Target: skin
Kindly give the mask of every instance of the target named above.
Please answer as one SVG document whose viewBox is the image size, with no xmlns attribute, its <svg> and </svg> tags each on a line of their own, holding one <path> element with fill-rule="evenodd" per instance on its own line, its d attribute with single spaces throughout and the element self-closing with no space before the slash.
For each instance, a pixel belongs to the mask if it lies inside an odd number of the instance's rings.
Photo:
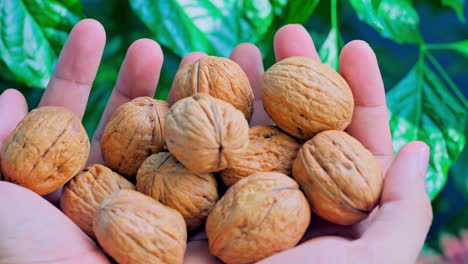
<svg viewBox="0 0 468 264">
<path fill-rule="evenodd" d="M 432 220 L 432 208 L 424 187 L 424 177 L 428 163 L 429 149 L 423 142 L 412 142 L 403 147 L 395 159 L 393 155 L 384 88 L 377 61 L 372 49 L 363 41 L 352 41 L 345 46 L 340 55 L 340 72 L 352 89 L 356 105 L 353 120 L 347 132 L 357 139 L 376 156 L 385 174 L 384 190 L 379 208 L 375 209 L 369 218 L 355 226 L 345 228 L 331 224 L 315 216 L 312 217 L 312 227 L 298 246 L 265 259 L 259 263 L 308 263 L 312 260 L 318 263 L 414 263 L 425 239 Z M 33 261 L 37 263 L 109 263 L 108 259 L 92 240 L 88 237 L 53 205 L 59 197 L 59 191 L 44 198 L 22 187 L 6 182 L 0 182 L 0 199 L 7 202 L 0 203 L 0 215 L 5 216 L 0 218 L 0 263 L 25 263 Z M 40 105 L 64 106 L 83 117 L 90 90 L 100 62 L 105 42 L 105 31 L 97 21 L 86 19 L 76 25 L 62 51 L 53 76 L 42 98 Z M 140 39 L 132 44 L 129 48 L 113 91 L 92 142 L 90 159 L 87 164 L 103 163 L 99 143 L 103 129 L 115 109 L 122 104 L 136 97 L 154 95 L 163 61 L 163 55 L 160 46 L 152 40 Z M 231 58 L 240 64 L 248 76 L 255 93 L 255 109 L 252 124 L 271 124 L 262 107 L 260 83 L 264 70 L 259 49 L 252 44 L 244 43 L 239 45 L 232 51 Z M 313 41 L 305 29 L 299 25 L 287 25 L 278 30 L 273 42 L 277 61 L 292 56 L 306 56 L 319 60 Z M 9 89 L 0 96 L 0 148 L 16 125 L 27 113 L 27 105 L 24 98 L 17 90 Z M 216 258 L 210 256 L 205 235 L 201 233 L 189 239 L 185 260 L 187 264 L 220 263 Z M 181 65 L 192 62 L 206 54 L 199 52 L 189 53 L 182 61 Z"/>
</svg>

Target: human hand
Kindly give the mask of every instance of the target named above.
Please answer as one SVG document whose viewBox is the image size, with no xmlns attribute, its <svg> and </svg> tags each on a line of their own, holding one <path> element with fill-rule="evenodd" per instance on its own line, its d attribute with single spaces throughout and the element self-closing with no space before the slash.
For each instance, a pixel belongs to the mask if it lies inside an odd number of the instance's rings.
<svg viewBox="0 0 468 264">
<path fill-rule="evenodd" d="M 432 221 L 432 210 L 430 201 L 425 191 L 425 174 L 429 156 L 429 150 L 426 144 L 419 142 L 410 143 L 400 150 L 398 156 L 394 159 L 383 83 L 376 58 L 368 44 L 362 41 L 352 41 L 345 46 L 340 55 L 340 73 L 347 81 L 354 95 L 355 107 L 352 122 L 346 131 L 358 140 L 375 155 L 386 177 L 380 206 L 364 221 L 354 226 L 348 227 L 339 226 L 328 222 L 313 214 L 309 229 L 298 246 L 258 262 L 263 264 L 286 263 L 308 263 L 312 261 L 318 263 L 414 263 L 421 249 Z M 307 31 L 301 25 L 289 25 L 280 29 L 275 36 L 274 47 L 277 61 L 293 56 L 304 56 L 320 60 L 313 43 Z M 261 56 L 257 49 L 251 45 L 241 44 L 230 57 L 237 61 L 247 73 L 254 91 L 256 102 L 252 124 L 268 124 L 269 120 L 262 107 L 260 82 L 263 71 Z M 193 250 L 186 252 L 186 264 L 221 263 L 217 259 L 209 255 L 208 244 L 205 234 L 201 234 L 188 243 L 188 248 Z"/>
<path fill-rule="evenodd" d="M 0 206 L 0 263 L 28 263 L 32 262 L 55 263 L 109 263 L 108 259 L 92 240 L 85 235 L 75 224 L 45 199 L 26 189 L 8 182 L 0 182 L 0 196 L 2 200 Z M 105 33 L 103 27 L 96 21 L 87 19 L 80 22 L 73 29 L 61 53 L 53 75 L 41 100 L 40 106 L 49 105 L 66 107 L 80 117 L 84 114 L 90 90 L 99 66 L 105 42 Z M 158 82 L 163 59 L 162 51 L 157 43 L 148 39 L 141 39 L 132 44 L 122 65 L 119 76 L 91 145 L 91 154 L 87 164 L 102 163 L 99 141 L 104 126 L 116 108 L 122 104 L 140 96 L 153 96 Z M 0 149 L 17 124 L 27 113 L 27 105 L 23 96 L 17 90 L 7 90 L 0 97 Z M 54 195 L 46 197 L 55 203 L 61 191 L 57 191 Z"/>
<path fill-rule="evenodd" d="M 17 263 L 41 260 L 48 263 L 63 262 L 107 263 L 107 259 L 91 240 L 84 235 L 76 226 L 57 209 L 40 197 L 25 189 L 9 183 L 0 182 L 0 194 L 5 202 L 0 207 L 0 214 L 10 216 L 0 220 L 0 232 L 2 236 L 0 243 L 0 263 Z M 427 148 L 420 143 L 413 143 L 404 149 L 390 170 L 385 185 L 383 205 L 362 238 L 353 242 L 337 237 L 322 237 L 300 245 L 296 248 L 274 256 L 264 261 L 283 263 L 285 258 L 295 263 L 320 258 L 315 253 L 324 253 L 323 247 L 330 248 L 335 258 L 342 247 L 344 257 L 356 244 L 364 248 L 365 243 L 358 243 L 372 230 L 378 231 L 378 223 L 389 224 L 398 230 L 379 236 L 388 239 L 388 235 L 404 234 L 399 229 L 413 235 L 402 241 L 401 245 L 408 242 L 408 247 L 398 250 L 398 254 L 412 260 L 422 244 L 430 222 L 430 204 L 424 192 L 424 179 L 421 171 L 410 169 L 420 163 L 410 161 Z M 341 61 L 341 72 L 351 86 L 357 104 L 353 121 L 348 132 L 359 140 L 377 156 L 385 172 L 393 159 L 383 86 L 373 52 L 360 42 L 352 42 L 343 51 Z M 61 55 L 53 77 L 40 104 L 65 106 L 79 115 L 83 115 L 90 88 L 98 67 L 105 40 L 105 34 L 99 23 L 91 20 L 84 20 L 75 27 Z M 163 58 L 159 45 L 150 40 L 139 40 L 130 47 L 115 87 L 93 140 L 89 164 L 102 163 L 99 141 L 103 128 L 112 113 L 119 105 L 139 96 L 152 96 L 157 85 Z M 264 124 L 270 122 L 261 105 L 260 80 L 264 70 L 258 48 L 249 44 L 241 44 L 233 51 L 231 58 L 238 62 L 248 75 L 256 96 L 256 111 L 253 117 L 253 124 Z M 300 26 L 292 25 L 279 30 L 275 40 L 275 49 L 278 60 L 295 55 L 307 56 L 318 59 L 312 40 Z M 0 147 L 8 135 L 27 112 L 26 102 L 19 93 L 9 89 L 0 98 Z M 202 235 L 190 240 L 185 258 L 187 263 L 218 263 L 216 259 L 210 256 L 206 241 Z M 311 231 L 305 237 L 332 234 L 352 234 L 348 230 L 357 230 L 353 236 L 359 237 L 366 224 L 353 229 L 339 228 L 323 221 L 313 218 Z M 205 54 L 197 52 L 187 55 L 180 64 L 191 63 Z M 410 213 L 417 214 L 418 209 L 422 215 L 410 218 L 420 229 L 408 226 L 401 221 L 410 217 Z M 413 254 L 404 254 L 404 249 Z M 399 160 L 405 164 L 397 166 Z M 390 248 L 395 246 L 387 243 Z M 367 236 L 372 241 L 373 236 Z M 420 164 L 427 163 L 427 159 Z"/>
</svg>

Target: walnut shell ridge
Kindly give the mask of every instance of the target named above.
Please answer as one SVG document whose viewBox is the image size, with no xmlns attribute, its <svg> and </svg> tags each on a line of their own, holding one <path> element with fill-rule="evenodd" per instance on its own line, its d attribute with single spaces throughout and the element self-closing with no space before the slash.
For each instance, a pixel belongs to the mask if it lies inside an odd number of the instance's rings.
<svg viewBox="0 0 468 264">
<path fill-rule="evenodd" d="M 6 141 L 1 156 L 1 166 L 5 180 L 12 182 L 27 188 L 41 195 L 51 193 L 61 186 L 83 169 L 89 156 L 90 146 L 88 137 L 79 117 L 70 111 L 62 107 L 44 106 L 31 111 L 17 126 Z"/>
<path fill-rule="evenodd" d="M 235 184 L 236 182 L 257 172 L 279 172 L 287 175 L 291 175 L 292 165 L 297 155 L 297 153 L 301 145 L 293 138 L 286 134 L 276 127 L 270 126 L 254 126 L 249 129 L 249 144 L 247 149 L 237 164 L 230 168 L 223 170 L 219 173 L 224 183 L 228 186 Z"/>
<path fill-rule="evenodd" d="M 165 136 L 167 148 L 188 170 L 195 172 L 215 172 L 235 165 L 247 148 L 248 144 L 248 134 L 249 128 L 246 120 L 241 112 L 228 103 L 210 96 L 211 95 L 201 93 L 183 99 L 175 103 L 171 108 L 165 120 Z"/>
<path fill-rule="evenodd" d="M 112 169 L 124 175 L 132 177 L 136 176 L 138 169 L 143 161 L 152 154 L 160 152 L 164 150 L 164 120 L 169 109 L 168 103 L 164 101 L 153 99 L 149 97 L 138 97 L 129 102 L 122 105 L 116 110 L 107 124 L 103 133 L 101 141 L 102 156 L 107 166 Z"/>
<path fill-rule="evenodd" d="M 295 246 L 304 234 L 310 222 L 311 211 L 305 196 L 300 190 L 296 182 L 292 178 L 280 173 L 268 172 L 266 173 L 257 173 L 241 180 L 232 186 L 218 202 L 208 217 L 206 224 L 206 230 L 211 254 L 219 258 L 224 262 L 230 264 L 237 264 L 252 263 Z"/>
<path fill-rule="evenodd" d="M 342 225 L 350 225 L 366 218 L 379 202 L 383 186 L 383 177 L 379 163 L 372 154 L 358 141 L 343 131 L 325 131 L 318 134 L 302 146 L 293 165 L 293 177 L 300 185 L 306 195 L 313 210 L 321 217 L 328 221 Z"/>
<path fill-rule="evenodd" d="M 236 108 L 242 112 L 247 120 L 251 118 L 254 106 L 254 95 L 247 76 L 239 65 L 235 61 L 226 58 L 210 56 L 206 56 L 201 58 L 193 63 L 187 64 L 180 68 L 176 74 L 174 81 L 173 91 L 175 100 L 177 101 L 183 98 L 191 96 L 197 93 L 208 93 L 212 96 L 230 103 Z"/>
<path fill-rule="evenodd" d="M 326 130 L 343 130 L 350 124 L 354 108 L 354 101 L 352 93 L 348 85 L 341 75 L 331 68 L 314 59 L 303 57 L 290 57 L 274 64 L 271 68 L 266 71 L 262 79 L 263 101 L 264 108 L 272 120 L 283 130 L 296 137 L 307 140 L 319 132 Z"/>
<path fill-rule="evenodd" d="M 150 197 L 133 190 L 121 190 L 114 193 L 105 199 L 98 209 L 94 219 L 93 226 L 99 244 L 120 264 L 160 263 L 165 264 L 182 264 L 186 246 L 187 233 L 183 217 L 176 211 L 163 205 L 157 201 Z"/>
<path fill-rule="evenodd" d="M 162 153 L 152 155 L 145 160 L 139 170 L 137 176 L 137 190 L 178 211 L 183 216 L 189 232 L 197 229 L 205 223 L 206 218 L 211 211 L 218 199 L 217 184 L 215 177 L 212 173 L 198 173 L 189 171 L 168 152 L 160 152 Z"/>
<path fill-rule="evenodd" d="M 130 189 L 135 190 L 135 186 L 123 177 L 102 165 L 96 164 L 90 166 L 77 175 L 64 185 L 60 202 L 62 212 L 67 216 L 88 235 L 95 238 L 92 225 L 95 213 L 101 202 L 111 194 L 122 189 Z"/>
</svg>

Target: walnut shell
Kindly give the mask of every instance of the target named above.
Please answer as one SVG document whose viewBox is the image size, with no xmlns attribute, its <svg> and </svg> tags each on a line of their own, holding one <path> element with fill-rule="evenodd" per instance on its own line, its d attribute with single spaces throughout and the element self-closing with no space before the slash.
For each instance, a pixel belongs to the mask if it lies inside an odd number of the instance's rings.
<svg viewBox="0 0 468 264">
<path fill-rule="evenodd" d="M 177 210 L 183 216 L 187 226 L 188 231 L 192 231 L 198 229 L 205 221 L 218 199 L 217 184 L 215 177 L 212 173 L 197 173 L 189 171 L 168 152 L 163 152 L 149 157 L 144 161 L 137 174 L 137 190 L 152 197 L 165 205 Z"/>
<path fill-rule="evenodd" d="M 40 195 L 44 195 L 53 192 L 82 170 L 89 156 L 90 146 L 87 134 L 81 123 L 80 118 L 70 111 L 62 107 L 44 106 L 31 111 L 17 126 L 6 141 L 1 156 L 1 166 L 5 179 L 27 188 Z"/>
<path fill-rule="evenodd" d="M 358 141 L 343 131 L 325 131 L 318 134 L 302 146 L 293 165 L 293 176 L 300 185 L 307 197 L 313 210 L 321 217 L 331 222 L 342 225 L 350 225 L 366 218 L 375 207 L 379 201 L 383 185 L 383 177 L 379 163 L 372 154 Z"/>
<path fill-rule="evenodd" d="M 262 80 L 263 98 L 263 104 L 267 113 L 276 124 L 283 130 L 296 137 L 303 139 L 309 139 L 317 133 L 326 130 L 343 130 L 350 124 L 354 108 L 354 101 L 352 93 L 347 83 L 336 71 L 314 59 L 303 57 L 290 57 L 275 64 L 268 70 L 265 73 Z"/>
<path fill-rule="evenodd" d="M 93 224 L 94 230 L 99 243 L 118 263 L 123 264 L 155 263 L 170 264 L 183 263 L 183 259 L 186 248 L 187 233 L 183 217 L 176 211 L 163 205 L 150 197 L 133 190 L 121 190 L 112 194 L 102 202 L 95 216 Z"/>
<path fill-rule="evenodd" d="M 254 95 L 247 76 L 239 65 L 235 62 L 226 58 L 210 56 L 205 56 L 193 63 L 185 65 L 178 70 L 174 79 L 173 93 L 176 101 L 197 93 L 208 93 L 212 96 L 230 103 L 236 108 L 242 112 L 247 120 L 250 120 L 253 112 L 254 100 Z"/>
<path fill-rule="evenodd" d="M 96 164 L 90 166 L 66 183 L 62 190 L 62 194 L 60 202 L 61 208 L 64 214 L 66 215 L 87 234 L 94 238 L 93 227 L 92 229 L 93 218 L 101 202 L 111 194 L 121 189 L 130 189 L 135 190 L 135 186 L 123 177 L 102 165 Z"/>
<path fill-rule="evenodd" d="M 206 230 L 211 254 L 230 264 L 239 264 L 255 262 L 281 251 L 294 247 L 305 233 L 310 221 L 310 208 L 304 194 L 300 191 L 296 182 L 292 178 L 280 173 L 269 172 L 265 173 L 257 173 L 241 180 L 231 187 L 219 201 L 208 217 L 206 224 Z"/>
<path fill-rule="evenodd" d="M 247 148 L 248 144 L 248 124 L 241 112 L 228 103 L 205 94 L 197 94 L 190 97 L 184 98 L 173 105 L 168 114 L 165 121 L 165 131 L 167 148 L 186 168 L 194 172 L 215 172 L 232 166 L 239 162 L 241 156 Z"/>
<path fill-rule="evenodd" d="M 220 172 L 223 181 L 228 187 L 236 183 L 236 182 L 257 172 L 279 172 L 287 175 L 291 175 L 292 165 L 299 149 L 300 145 L 295 139 L 284 133 L 276 127 L 270 126 L 254 126 L 249 129 L 249 144 L 247 150 L 242 156 L 239 162 L 231 168 L 226 169 Z"/>
<path fill-rule="evenodd" d="M 160 152 L 164 150 L 164 120 L 169 109 L 168 103 L 164 101 L 153 99 L 149 97 L 140 97 L 120 106 L 114 113 L 105 128 L 101 141 L 102 156 L 108 167 L 130 177 L 134 177 L 143 161 L 152 154 Z"/>
</svg>

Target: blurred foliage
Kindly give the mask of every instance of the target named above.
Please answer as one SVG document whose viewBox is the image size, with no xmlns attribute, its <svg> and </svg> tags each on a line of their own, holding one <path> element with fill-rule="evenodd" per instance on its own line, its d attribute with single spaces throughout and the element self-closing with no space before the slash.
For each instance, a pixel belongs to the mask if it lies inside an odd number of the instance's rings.
<svg viewBox="0 0 468 264">
<path fill-rule="evenodd" d="M 339 53 L 345 43 L 353 39 L 363 39 L 369 42 L 377 55 L 386 87 L 395 152 L 409 141 L 422 140 L 430 145 L 432 152 L 426 180 L 428 193 L 434 201 L 435 221 L 428 240 L 428 247 L 438 250 L 439 232 L 447 232 L 447 226 L 467 227 L 457 223 L 467 222 L 465 209 L 468 193 L 468 150 L 464 151 L 460 159 L 456 162 L 465 145 L 467 130 L 467 113 L 468 101 L 458 86 L 468 82 L 466 71 L 468 52 L 468 28 L 465 22 L 467 8 L 464 0 L 352 0 L 348 1 L 272 0 L 218 0 L 116 0 L 111 4 L 104 0 L 1 0 L 0 5 L 0 92 L 9 87 L 18 88 L 26 97 L 31 109 L 36 107 L 51 75 L 60 50 L 74 24 L 84 17 L 98 19 L 107 31 L 107 42 L 99 71 L 95 80 L 83 122 L 90 136 L 95 129 L 117 78 L 120 65 L 130 44 L 137 39 L 147 37 L 154 39 L 162 45 L 165 56 L 161 77 L 155 98 L 166 99 L 181 57 L 192 51 L 202 51 L 211 55 L 228 56 L 233 48 L 241 42 L 251 42 L 260 47 L 266 69 L 275 61 L 271 42 L 278 28 L 289 23 L 303 23 L 314 39 L 322 60 L 331 67 L 338 69 Z"/>
</svg>

